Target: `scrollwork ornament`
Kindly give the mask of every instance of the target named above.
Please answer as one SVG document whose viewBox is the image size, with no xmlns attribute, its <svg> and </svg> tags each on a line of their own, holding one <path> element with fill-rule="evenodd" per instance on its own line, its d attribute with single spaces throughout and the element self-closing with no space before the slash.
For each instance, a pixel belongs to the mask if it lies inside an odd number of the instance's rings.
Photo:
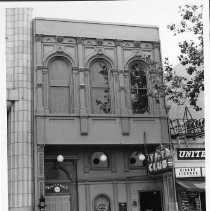
<svg viewBox="0 0 210 211">
<path fill-rule="evenodd" d="M 64 38 L 62 37 L 64 36 L 56 36 L 56 38 L 57 42 L 62 43 Z"/>
<path fill-rule="evenodd" d="M 83 44 L 84 40 L 84 38 L 82 37 L 76 37 L 77 44 Z"/>
<path fill-rule="evenodd" d="M 63 47 L 61 46 L 60 46 L 57 48 L 57 52 L 60 53 L 64 52 L 63 51 Z"/>
<path fill-rule="evenodd" d="M 103 45 L 104 40 L 102 39 L 96 39 L 96 43 L 99 45 Z"/>
<path fill-rule="evenodd" d="M 139 41 L 134 41 L 134 46 L 138 48 L 140 48 L 141 44 L 141 42 Z"/>
</svg>

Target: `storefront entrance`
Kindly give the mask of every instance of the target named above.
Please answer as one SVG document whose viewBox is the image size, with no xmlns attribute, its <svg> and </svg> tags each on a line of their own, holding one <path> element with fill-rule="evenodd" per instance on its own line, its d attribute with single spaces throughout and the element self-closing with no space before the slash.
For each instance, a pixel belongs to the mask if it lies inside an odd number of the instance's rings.
<svg viewBox="0 0 210 211">
<path fill-rule="evenodd" d="M 53 167 L 53 168 L 48 169 L 47 173 L 45 177 L 46 178 L 45 185 L 45 191 L 46 207 L 46 211 L 70 211 L 71 209 L 71 196 L 70 192 L 71 188 L 71 183 L 69 178 L 65 171 L 62 169 Z"/>
<path fill-rule="evenodd" d="M 139 193 L 140 201 L 140 211 L 162 211 L 162 202 L 161 195 L 160 191 L 147 191 L 145 192 L 141 192 Z"/>
</svg>

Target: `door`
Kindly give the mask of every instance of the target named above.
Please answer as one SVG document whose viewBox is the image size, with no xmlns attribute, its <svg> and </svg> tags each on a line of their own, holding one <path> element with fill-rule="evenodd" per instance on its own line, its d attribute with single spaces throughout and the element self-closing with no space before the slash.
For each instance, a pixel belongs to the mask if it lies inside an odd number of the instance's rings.
<svg viewBox="0 0 210 211">
<path fill-rule="evenodd" d="M 56 195 L 54 196 L 47 196 L 45 197 L 46 201 L 46 205 L 47 205 L 45 210 L 48 211 L 70 211 L 70 197 L 67 195 Z"/>
<path fill-rule="evenodd" d="M 45 188 L 45 197 L 46 211 L 71 211 L 71 197 L 70 190 L 71 184 L 68 176 L 64 170 L 57 168 L 52 167 L 48 170 L 46 175 Z"/>
<path fill-rule="evenodd" d="M 144 192 L 140 192 L 140 211 L 162 211 L 162 201 L 160 191 L 148 191 Z"/>
</svg>

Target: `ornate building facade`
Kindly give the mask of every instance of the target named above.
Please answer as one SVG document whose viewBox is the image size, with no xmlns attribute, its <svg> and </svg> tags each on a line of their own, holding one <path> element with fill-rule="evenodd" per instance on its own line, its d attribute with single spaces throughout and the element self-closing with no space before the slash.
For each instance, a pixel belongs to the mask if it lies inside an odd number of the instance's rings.
<svg viewBox="0 0 210 211">
<path fill-rule="evenodd" d="M 110 211 L 125 210 L 132 211 L 147 210 L 170 211 L 175 210 L 174 184 L 171 172 L 150 176 L 147 170 L 147 162 L 143 158 L 145 153 L 153 152 L 159 144 L 169 145 L 168 117 L 166 112 L 164 97 L 155 92 L 154 82 L 162 80 L 160 41 L 158 28 L 154 26 L 144 26 L 117 24 L 41 18 L 30 19 L 31 11 L 27 9 L 7 9 L 7 48 L 11 50 L 7 57 L 7 81 L 11 80 L 11 87 L 7 87 L 9 93 L 16 93 L 16 98 L 12 99 L 13 94 L 8 95 L 8 102 L 11 106 L 8 111 L 9 126 L 8 130 L 9 170 L 9 203 L 10 210 L 39 210 L 43 202 L 47 211 L 85 211 L 105 210 Z"/>
</svg>

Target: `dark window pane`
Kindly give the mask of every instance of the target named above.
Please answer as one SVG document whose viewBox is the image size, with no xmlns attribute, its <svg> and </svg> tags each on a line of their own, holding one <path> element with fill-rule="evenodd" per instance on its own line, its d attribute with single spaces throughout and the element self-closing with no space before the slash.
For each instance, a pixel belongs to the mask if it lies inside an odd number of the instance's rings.
<svg viewBox="0 0 210 211">
<path fill-rule="evenodd" d="M 110 91 L 108 79 L 108 69 L 106 65 L 102 62 L 96 62 L 92 65 L 91 69 L 91 73 L 92 95 L 92 99 L 93 113 L 110 113 L 111 111 Z"/>
</svg>

